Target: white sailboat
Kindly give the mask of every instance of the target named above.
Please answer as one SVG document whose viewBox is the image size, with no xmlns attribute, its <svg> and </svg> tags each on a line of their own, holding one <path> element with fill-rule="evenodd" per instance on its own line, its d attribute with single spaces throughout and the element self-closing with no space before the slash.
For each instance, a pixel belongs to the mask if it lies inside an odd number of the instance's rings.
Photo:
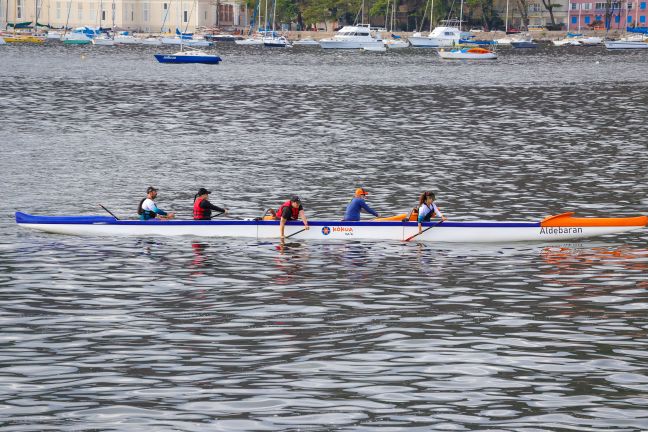
<svg viewBox="0 0 648 432">
<path fill-rule="evenodd" d="M 96 37 L 92 41 L 93 45 L 104 46 L 115 46 L 115 42 L 113 38 L 109 37 L 107 34 L 103 33 Z M 101 31 L 102 26 L 103 16 L 103 0 L 101 0 L 99 6 L 98 15 L 99 19 L 98 20 L 98 27 Z M 112 26 L 114 30 L 114 15 L 113 13 Z M 112 9 L 114 12 L 114 0 L 113 0 L 113 4 Z M 113 34 L 115 33 L 113 29 Z"/>
<path fill-rule="evenodd" d="M 286 37 L 277 35 L 275 34 L 276 22 L 276 0 L 273 0 L 273 15 L 271 28 L 271 32 L 270 36 L 266 36 L 262 38 L 264 46 L 269 47 L 277 47 L 288 48 L 292 47 L 292 46 Z"/>
<path fill-rule="evenodd" d="M 409 47 L 409 42 L 402 38 L 393 34 L 394 30 L 396 5 L 396 0 L 394 0 L 391 8 L 390 23 L 389 30 L 391 37 L 383 40 L 385 47 L 391 49 L 400 49 Z M 389 15 L 390 5 L 389 2 L 387 6 L 388 15 Z"/>
</svg>

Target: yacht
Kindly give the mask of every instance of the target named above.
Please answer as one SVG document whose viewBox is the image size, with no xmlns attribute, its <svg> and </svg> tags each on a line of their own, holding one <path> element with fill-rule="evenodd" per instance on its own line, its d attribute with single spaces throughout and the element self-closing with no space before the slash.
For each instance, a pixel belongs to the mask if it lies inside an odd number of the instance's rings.
<svg viewBox="0 0 648 432">
<path fill-rule="evenodd" d="M 321 39 L 319 42 L 320 46 L 325 49 L 356 49 L 375 48 L 377 49 L 384 46 L 380 33 L 376 32 L 374 37 L 371 33 L 369 24 L 358 24 L 360 25 L 345 26 L 341 29 L 331 38 Z"/>
<path fill-rule="evenodd" d="M 420 32 L 416 32 L 410 37 L 408 39 L 412 47 L 424 47 L 428 48 L 449 47 L 459 44 L 459 42 L 462 37 L 462 33 L 458 27 L 435 27 L 426 37 Z"/>
</svg>

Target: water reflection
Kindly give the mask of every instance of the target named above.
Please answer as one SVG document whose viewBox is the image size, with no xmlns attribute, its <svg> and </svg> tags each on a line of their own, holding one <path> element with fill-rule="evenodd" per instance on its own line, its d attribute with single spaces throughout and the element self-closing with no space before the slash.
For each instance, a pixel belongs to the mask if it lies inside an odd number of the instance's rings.
<svg viewBox="0 0 648 432">
<path fill-rule="evenodd" d="M 4 429 L 45 429 L 73 423 L 78 429 L 255 430 L 340 429 L 351 430 L 538 429 L 645 430 L 648 282 L 645 230 L 583 244 L 447 245 L 430 243 L 271 241 L 195 238 L 83 238 L 47 235 L 20 230 L 8 215 L 0 221 L 0 388 Z M 453 219 L 537 220 L 547 214 L 576 209 L 585 216 L 645 214 L 644 185 L 636 180 L 648 177 L 645 137 L 645 53 L 607 54 L 603 49 L 539 50 L 533 53 L 502 52 L 501 61 L 486 66 L 437 62 L 430 52 L 411 50 L 379 56 L 347 53 L 221 49 L 228 58 L 215 79 L 211 68 L 182 74 L 154 63 L 147 47 L 99 51 L 88 48 L 83 63 L 74 48 L 54 45 L 45 48 L 3 47 L 0 68 L 0 139 L 2 143 L 0 203 L 6 216 L 17 210 L 61 214 L 96 214 L 95 195 L 118 215 L 132 215 L 143 186 L 160 185 L 167 208 L 189 209 L 187 192 L 204 183 L 238 215 L 257 215 L 291 191 L 305 198 L 311 219 L 338 217 L 355 185 L 372 185 L 372 206 L 396 214 L 410 209 L 413 190 L 434 189 L 446 214 Z"/>
</svg>

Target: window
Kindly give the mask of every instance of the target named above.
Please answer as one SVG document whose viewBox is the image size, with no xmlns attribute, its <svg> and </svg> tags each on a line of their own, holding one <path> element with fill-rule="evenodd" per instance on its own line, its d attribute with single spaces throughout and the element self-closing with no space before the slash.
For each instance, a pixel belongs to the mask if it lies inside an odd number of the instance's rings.
<svg viewBox="0 0 648 432">
<path fill-rule="evenodd" d="M 22 17 L 23 5 L 21 0 L 16 0 L 16 17 L 17 19 L 21 19 Z"/>
<path fill-rule="evenodd" d="M 592 4 L 593 3 L 584 3 L 583 5 L 583 9 L 586 10 L 591 10 Z"/>
<path fill-rule="evenodd" d="M 620 22 L 620 18 L 617 14 L 615 17 L 615 23 L 619 23 Z"/>
<path fill-rule="evenodd" d="M 646 4 L 647 6 L 646 2 L 641 2 L 640 5 L 640 9 L 645 10 L 646 8 Z"/>
<path fill-rule="evenodd" d="M 571 23 L 573 24 L 577 24 L 578 22 L 578 18 L 574 16 L 572 16 L 571 19 Z"/>
<path fill-rule="evenodd" d="M 577 3 L 571 3 L 571 10 L 578 10 L 578 8 L 579 4 Z"/>
<path fill-rule="evenodd" d="M 605 8 L 605 3 L 596 3 L 595 5 L 595 9 L 598 10 L 604 10 Z"/>
<path fill-rule="evenodd" d="M 627 9 L 629 10 L 633 9 L 633 3 L 627 3 Z"/>
<path fill-rule="evenodd" d="M 149 20 L 149 5 L 148 3 L 144 3 L 143 6 L 143 20 L 144 22 L 148 22 Z"/>
<path fill-rule="evenodd" d="M 590 24 L 591 17 L 589 16 L 585 16 L 584 20 L 585 24 Z"/>
<path fill-rule="evenodd" d="M 646 23 L 646 16 L 640 16 L 639 22 L 643 24 L 644 23 Z"/>
<path fill-rule="evenodd" d="M 186 10 L 184 11 L 183 12 L 183 22 L 186 23 L 188 22 L 188 11 Z"/>
<path fill-rule="evenodd" d="M 55 15 L 56 19 L 61 19 L 61 2 L 59 1 L 57 1 L 55 5 Z"/>
<path fill-rule="evenodd" d="M 104 21 L 106 20 L 106 11 L 104 10 L 102 10 L 101 20 Z"/>
<path fill-rule="evenodd" d="M 595 17 L 595 20 L 601 22 L 602 20 L 602 16 L 598 15 Z"/>
<path fill-rule="evenodd" d="M 80 1 L 79 0 L 78 7 L 78 19 L 83 19 L 83 3 Z"/>
</svg>

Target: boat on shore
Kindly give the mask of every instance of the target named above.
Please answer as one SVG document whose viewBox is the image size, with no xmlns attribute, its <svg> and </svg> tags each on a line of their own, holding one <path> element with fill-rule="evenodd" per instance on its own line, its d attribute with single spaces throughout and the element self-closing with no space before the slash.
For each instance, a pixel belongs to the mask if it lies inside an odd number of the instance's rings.
<svg viewBox="0 0 648 432">
<path fill-rule="evenodd" d="M 415 237 L 419 241 L 471 243 L 502 242 L 566 241 L 626 232 L 643 228 L 648 224 L 648 216 L 609 218 L 590 218 L 574 217 L 573 211 L 548 217 L 536 222 L 513 221 L 423 222 L 424 231 Z M 36 216 L 16 211 L 15 220 L 20 226 L 48 233 L 84 236 L 177 236 L 263 238 L 279 238 L 279 221 L 254 219 L 196 220 L 120 220 L 111 216 Z M 409 239 L 419 232 L 417 223 L 409 221 L 406 214 L 371 221 L 351 222 L 328 220 L 310 221 L 310 230 L 305 230 L 301 222 L 293 221 L 287 222 L 285 234 L 295 239 L 310 240 L 370 240 L 397 241 Z"/>
</svg>

